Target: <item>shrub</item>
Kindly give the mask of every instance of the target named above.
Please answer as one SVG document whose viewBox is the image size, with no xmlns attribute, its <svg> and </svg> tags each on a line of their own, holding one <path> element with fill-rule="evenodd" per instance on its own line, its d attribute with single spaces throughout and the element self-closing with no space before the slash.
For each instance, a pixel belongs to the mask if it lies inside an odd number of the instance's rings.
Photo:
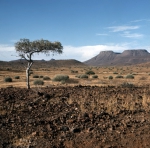
<svg viewBox="0 0 150 148">
<path fill-rule="evenodd" d="M 90 70 L 88 71 L 84 74 L 90 75 L 94 75 L 96 73 L 94 71 Z"/>
<path fill-rule="evenodd" d="M 64 80 L 65 81 L 69 79 L 69 76 L 67 75 L 56 75 L 53 79 L 53 81 L 60 81 Z"/>
<path fill-rule="evenodd" d="M 115 74 L 119 74 L 116 72 L 112 73 Z"/>
<path fill-rule="evenodd" d="M 40 77 L 39 75 L 39 78 L 43 78 L 42 74 Z"/>
<path fill-rule="evenodd" d="M 41 80 L 35 80 L 33 84 L 36 85 L 44 85 L 44 82 Z"/>
<path fill-rule="evenodd" d="M 88 79 L 88 75 L 84 74 L 83 75 L 79 75 L 79 78 L 82 78 L 85 79 L 83 78 Z"/>
<path fill-rule="evenodd" d="M 132 75 L 127 75 L 126 78 L 129 79 L 134 79 L 134 76 Z"/>
<path fill-rule="evenodd" d="M 44 75 L 43 80 L 50 80 L 50 77 L 46 76 L 45 77 Z"/>
<path fill-rule="evenodd" d="M 93 75 L 92 78 L 98 78 L 98 76 L 97 75 Z"/>
<path fill-rule="evenodd" d="M 114 78 L 123 78 L 123 76 L 122 75 L 118 75 Z"/>
<path fill-rule="evenodd" d="M 109 76 L 109 78 L 108 76 L 109 80 L 113 79 L 113 76 Z"/>
<path fill-rule="evenodd" d="M 71 69 L 71 73 L 78 73 L 78 71 L 72 70 Z"/>
<path fill-rule="evenodd" d="M 7 77 L 3 80 L 6 82 L 12 82 L 12 78 L 11 77 Z"/>
<path fill-rule="evenodd" d="M 15 76 L 15 79 L 20 79 L 20 76 Z"/>
<path fill-rule="evenodd" d="M 38 75 L 34 75 L 33 78 L 39 78 L 39 76 Z"/>
</svg>

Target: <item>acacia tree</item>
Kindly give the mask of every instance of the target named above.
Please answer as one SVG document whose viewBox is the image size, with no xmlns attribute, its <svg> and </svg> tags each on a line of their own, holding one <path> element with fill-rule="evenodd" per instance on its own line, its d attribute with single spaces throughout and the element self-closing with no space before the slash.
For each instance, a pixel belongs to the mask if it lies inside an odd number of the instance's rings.
<svg viewBox="0 0 150 148">
<path fill-rule="evenodd" d="M 30 89 L 29 76 L 30 69 L 33 63 L 32 56 L 33 58 L 33 55 L 37 53 L 37 54 L 42 53 L 47 54 L 45 55 L 50 55 L 50 53 L 54 54 L 56 53 L 61 54 L 63 49 L 63 47 L 60 42 L 49 42 L 51 41 L 41 39 L 41 40 L 30 41 L 29 39 L 19 39 L 21 40 L 16 43 L 15 42 L 15 47 L 16 51 L 21 58 L 25 59 L 28 63 L 26 70 L 27 86 L 28 89 Z"/>
</svg>

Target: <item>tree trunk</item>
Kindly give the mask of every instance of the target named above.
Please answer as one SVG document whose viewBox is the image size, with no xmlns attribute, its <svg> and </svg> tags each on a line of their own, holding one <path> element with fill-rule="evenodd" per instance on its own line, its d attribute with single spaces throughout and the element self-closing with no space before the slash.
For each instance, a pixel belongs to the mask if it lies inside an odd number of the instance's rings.
<svg viewBox="0 0 150 148">
<path fill-rule="evenodd" d="M 29 76 L 29 68 L 27 66 L 26 73 L 26 78 L 27 80 L 26 81 L 27 89 L 30 89 Z"/>
<path fill-rule="evenodd" d="M 34 62 L 28 62 L 28 66 L 26 70 L 26 78 L 27 80 L 26 81 L 27 89 L 30 89 L 30 82 L 29 78 L 30 74 L 29 71 L 30 73 L 30 69 L 33 63 Z"/>
</svg>

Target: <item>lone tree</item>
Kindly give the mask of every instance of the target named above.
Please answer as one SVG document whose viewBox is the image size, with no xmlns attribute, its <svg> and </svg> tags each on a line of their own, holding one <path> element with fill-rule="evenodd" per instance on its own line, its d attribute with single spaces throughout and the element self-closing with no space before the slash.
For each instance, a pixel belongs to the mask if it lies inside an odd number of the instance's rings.
<svg viewBox="0 0 150 148">
<path fill-rule="evenodd" d="M 37 53 L 37 54 L 42 53 L 47 54 L 45 55 L 50 55 L 50 53 L 54 54 L 56 53 L 61 54 L 63 49 L 63 47 L 60 42 L 49 42 L 51 41 L 41 39 L 41 40 L 30 41 L 29 39 L 19 39 L 21 40 L 16 43 L 15 42 L 15 47 L 16 51 L 21 58 L 25 59 L 28 63 L 26 70 L 27 86 L 28 89 L 30 89 L 29 79 L 29 75 L 30 69 L 33 63 L 32 56 Z"/>
</svg>

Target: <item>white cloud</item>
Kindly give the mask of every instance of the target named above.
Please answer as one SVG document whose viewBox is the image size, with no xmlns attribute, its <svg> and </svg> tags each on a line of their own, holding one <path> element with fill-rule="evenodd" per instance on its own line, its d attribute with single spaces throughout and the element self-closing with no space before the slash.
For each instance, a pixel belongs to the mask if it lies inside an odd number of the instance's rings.
<svg viewBox="0 0 150 148">
<path fill-rule="evenodd" d="M 150 19 L 141 19 L 137 20 L 130 21 L 134 23 L 144 21 L 150 21 Z"/>
<path fill-rule="evenodd" d="M 123 31 L 132 30 L 139 29 L 141 27 L 139 26 L 129 26 L 123 25 L 125 26 L 115 26 L 109 27 L 107 28 L 111 30 L 111 32 L 119 32 Z"/>
<path fill-rule="evenodd" d="M 129 49 L 133 49 L 139 46 L 137 44 L 136 42 L 126 42 L 128 43 L 116 44 L 112 44 L 103 45 L 85 46 L 76 47 L 70 46 L 64 46 L 63 54 L 59 55 L 51 56 L 53 55 L 47 56 L 44 55 L 46 54 L 42 54 L 36 55 L 32 58 L 35 60 L 40 60 L 42 59 L 49 60 L 53 58 L 56 59 L 74 59 L 78 60 L 82 62 L 88 60 L 93 57 L 97 55 L 102 51 L 113 50 L 111 51 L 118 52 L 123 52 L 125 50 Z M 17 55 L 13 47 L 6 45 L 0 45 L 0 60 L 8 61 L 12 60 L 19 59 L 19 57 L 17 57 Z M 148 49 L 150 50 L 150 46 Z M 147 49 L 146 47 L 145 49 Z"/>
<path fill-rule="evenodd" d="M 141 38 L 145 36 L 142 34 L 135 33 L 131 33 L 127 31 L 122 34 L 123 37 L 132 38 Z"/>
<path fill-rule="evenodd" d="M 134 23 L 144 21 L 144 19 L 140 19 L 138 20 L 134 20 L 130 22 L 136 22 Z"/>
<path fill-rule="evenodd" d="M 0 51 L 14 51 L 15 50 L 14 46 L 5 45 L 1 44 L 0 47 Z"/>
</svg>

